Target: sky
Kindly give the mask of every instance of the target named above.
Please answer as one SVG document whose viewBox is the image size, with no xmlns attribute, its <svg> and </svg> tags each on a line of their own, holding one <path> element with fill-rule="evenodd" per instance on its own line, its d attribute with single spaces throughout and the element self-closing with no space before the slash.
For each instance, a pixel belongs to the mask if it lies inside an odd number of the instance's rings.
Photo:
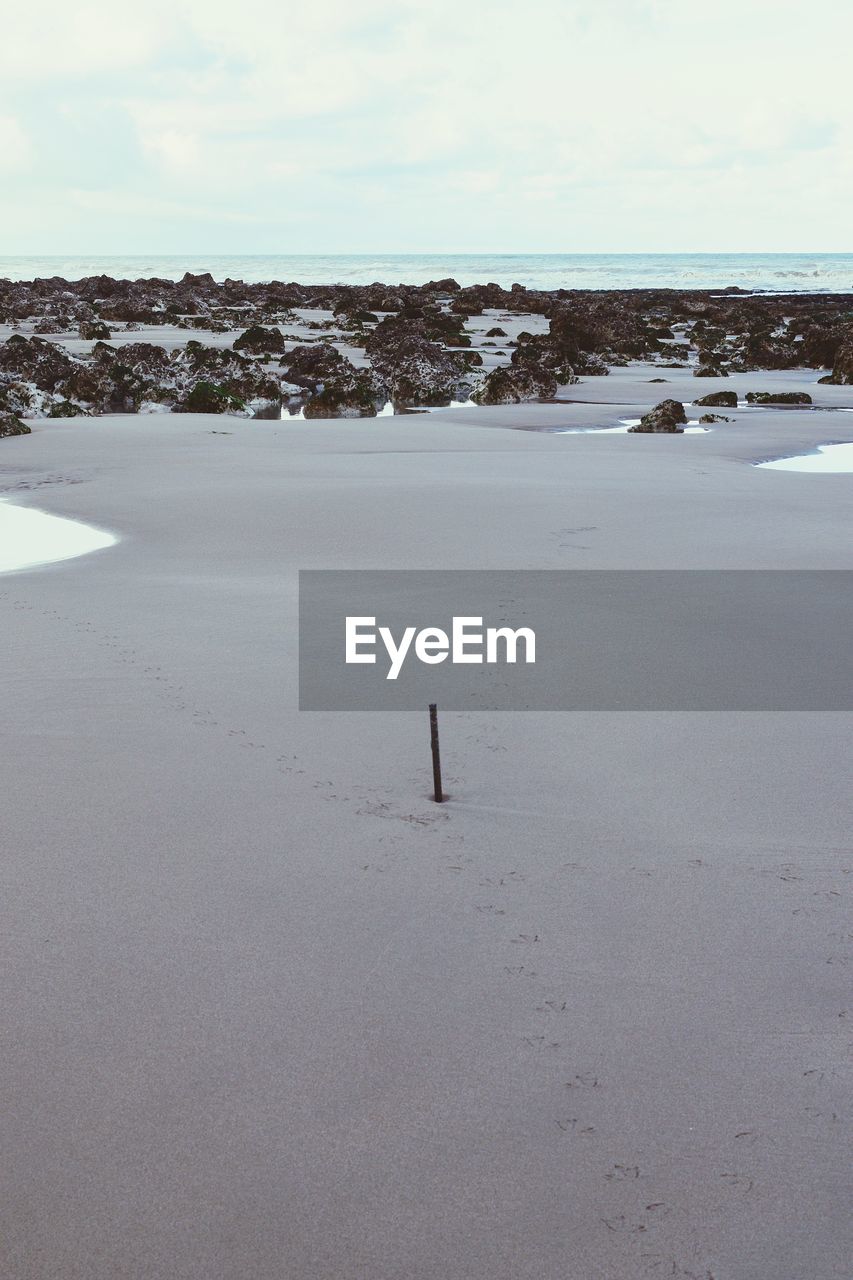
<svg viewBox="0 0 853 1280">
<path fill-rule="evenodd" d="M 0 63 L 0 254 L 555 252 L 841 252 L 853 250 L 853 100 L 849 75 L 853 8 L 847 0 L 487 0 L 59 0 L 4 5 Z"/>
</svg>

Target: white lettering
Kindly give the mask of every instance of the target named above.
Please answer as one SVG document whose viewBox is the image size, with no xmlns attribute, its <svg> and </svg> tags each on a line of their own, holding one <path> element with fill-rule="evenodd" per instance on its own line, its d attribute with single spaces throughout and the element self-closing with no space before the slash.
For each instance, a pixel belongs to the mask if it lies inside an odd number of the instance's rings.
<svg viewBox="0 0 853 1280">
<path fill-rule="evenodd" d="M 359 653 L 358 649 L 360 645 L 371 643 L 375 644 L 376 637 L 375 632 L 365 635 L 360 634 L 359 627 L 364 626 L 375 626 L 376 617 L 355 616 L 345 618 L 345 660 L 347 664 L 357 663 L 362 664 L 376 664 L 376 654 Z"/>
<path fill-rule="evenodd" d="M 379 632 L 391 660 L 391 666 L 386 676 L 388 680 L 396 680 L 399 674 L 415 633 L 416 629 L 412 626 L 406 628 L 399 647 L 395 645 L 394 637 L 388 627 L 380 627 Z"/>
<path fill-rule="evenodd" d="M 517 648 L 519 638 L 523 638 L 525 647 L 525 660 L 528 664 L 535 663 L 535 634 L 531 628 L 520 628 L 516 631 L 509 628 L 488 628 L 486 638 L 486 662 L 491 663 L 498 663 L 498 640 L 502 639 L 505 643 L 505 662 L 512 664 L 517 663 Z"/>
</svg>

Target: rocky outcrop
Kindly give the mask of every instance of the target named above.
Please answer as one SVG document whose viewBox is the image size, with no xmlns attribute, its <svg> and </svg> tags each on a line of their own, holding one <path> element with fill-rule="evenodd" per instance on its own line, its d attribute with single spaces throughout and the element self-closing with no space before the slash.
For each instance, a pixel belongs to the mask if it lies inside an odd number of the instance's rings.
<svg viewBox="0 0 853 1280">
<path fill-rule="evenodd" d="M 226 389 L 229 394 L 257 408 L 281 403 L 279 381 L 260 364 L 231 350 L 207 347 L 196 341 L 190 341 L 185 348 L 174 353 L 170 362 L 176 373 L 178 384 L 184 386 L 198 382 L 211 382 Z"/>
<path fill-rule="evenodd" d="M 0 345 L 0 381 L 14 380 L 32 383 L 41 390 L 53 391 L 66 379 L 76 363 L 64 348 L 38 337 L 27 339 L 20 335 L 14 335 Z"/>
<path fill-rule="evenodd" d="M 697 406 L 710 407 L 737 407 L 737 393 L 733 391 L 721 391 L 708 394 L 699 398 L 694 402 Z"/>
<path fill-rule="evenodd" d="M 501 405 L 553 399 L 557 390 L 557 379 L 551 371 L 531 365 L 497 367 L 492 371 L 471 395 L 476 403 L 483 405 Z"/>
<path fill-rule="evenodd" d="M 378 376 L 388 389 L 391 399 L 397 404 L 405 406 L 436 406 L 449 403 L 453 399 L 466 399 L 472 386 L 464 355 L 447 351 L 426 336 L 424 319 L 411 322 L 382 322 L 371 334 L 366 346 L 366 351 Z"/>
<path fill-rule="evenodd" d="M 253 354 L 278 354 L 285 352 L 285 340 L 279 328 L 266 328 L 260 325 L 253 325 L 243 332 L 233 343 L 234 350 Z"/>
<path fill-rule="evenodd" d="M 800 392 L 748 392 L 745 398 L 748 403 L 759 405 L 812 405 L 812 399 L 808 393 Z"/>
<path fill-rule="evenodd" d="M 853 337 L 849 337 L 839 345 L 836 352 L 831 375 L 820 379 L 820 382 L 836 385 L 853 385 Z"/>
<path fill-rule="evenodd" d="M 111 337 L 111 332 L 107 324 L 99 320 L 91 320 L 89 321 L 82 321 L 79 326 L 79 337 L 84 340 L 90 341 L 107 340 Z"/>
<path fill-rule="evenodd" d="M 305 419 L 324 418 L 370 417 L 376 415 L 378 408 L 385 399 L 384 388 L 372 371 L 357 369 L 348 361 L 348 369 L 323 383 L 322 388 L 310 397 L 304 406 Z"/>
<path fill-rule="evenodd" d="M 0 411 L 0 439 L 31 434 L 31 428 L 24 423 L 13 413 Z"/>
<path fill-rule="evenodd" d="M 245 402 L 224 386 L 203 381 L 195 384 L 192 389 L 175 406 L 174 411 L 180 413 L 217 414 L 230 414 L 241 413 L 245 408 Z"/>
<path fill-rule="evenodd" d="M 281 394 L 278 380 L 260 364 L 233 351 L 205 347 L 194 340 L 173 354 L 151 343 L 130 343 L 120 347 L 96 341 L 90 358 L 73 357 L 63 348 L 39 338 L 26 339 L 17 335 L 0 345 L 0 392 L 6 408 L 23 416 L 71 416 L 75 413 L 137 412 L 146 404 L 180 407 L 199 383 L 222 388 L 234 406 L 238 404 L 248 413 L 280 411 Z"/>
<path fill-rule="evenodd" d="M 578 382 L 578 375 L 606 375 L 609 367 L 603 357 L 594 349 L 598 340 L 595 334 L 573 312 L 563 309 L 552 315 L 548 334 L 534 335 L 525 331 L 520 331 L 512 358 L 512 365 L 520 367 L 533 367 L 553 375 L 561 386 Z"/>
<path fill-rule="evenodd" d="M 372 362 L 375 370 L 388 388 L 392 400 L 397 404 L 409 406 L 437 406 L 449 403 L 452 399 L 466 399 L 470 393 L 471 383 L 464 359 L 442 349 L 439 345 L 424 338 L 410 337 L 393 346 L 373 355 Z"/>
<path fill-rule="evenodd" d="M 372 370 L 359 369 L 328 342 L 295 347 L 286 357 L 286 376 L 288 382 L 310 393 L 304 407 L 305 418 L 375 416 L 378 408 L 387 398 L 387 389 L 382 379 Z"/>
<path fill-rule="evenodd" d="M 486 313 L 537 316 L 551 325 L 545 334 L 542 322 L 512 326 L 529 330 L 510 344 L 504 322 L 481 324 L 491 342 L 512 347 L 512 376 L 482 380 L 483 394 L 510 398 L 549 395 L 549 388 L 641 358 L 672 368 L 692 365 L 697 375 L 720 377 L 750 368 L 832 368 L 828 382 L 853 385 L 853 347 L 849 295 L 753 296 L 740 292 L 652 289 L 618 291 L 507 289 L 492 283 L 461 288 L 452 279 L 432 281 L 425 285 L 316 285 L 280 282 L 215 281 L 210 273 L 187 273 L 179 279 L 117 280 L 103 274 L 72 282 L 59 277 L 28 281 L 0 280 L 0 321 L 50 334 L 80 330 L 96 351 L 80 356 L 17 335 L 24 348 L 0 344 L 0 403 L 20 418 L 63 412 L 145 411 L 183 404 L 200 382 L 223 388 L 250 412 L 276 413 L 282 377 L 270 369 L 270 357 L 295 368 L 292 377 L 307 399 L 325 397 L 311 412 L 368 412 L 369 395 L 388 385 L 399 405 L 441 404 L 469 394 L 481 356 L 471 348 L 464 317 Z M 363 344 L 373 367 L 373 386 L 357 369 L 321 359 L 319 371 L 287 352 L 283 326 L 293 321 L 295 308 L 320 308 L 337 318 L 308 321 L 324 338 L 345 327 L 348 343 Z M 218 332 L 244 331 L 226 355 L 197 343 L 195 354 L 129 352 L 114 326 L 164 326 Z M 330 344 L 310 343 L 312 351 Z"/>
<path fill-rule="evenodd" d="M 683 431 L 683 424 L 687 422 L 687 417 L 682 403 L 673 399 L 666 399 L 657 405 L 640 419 L 640 423 L 629 428 L 630 433 L 679 433 Z"/>
</svg>

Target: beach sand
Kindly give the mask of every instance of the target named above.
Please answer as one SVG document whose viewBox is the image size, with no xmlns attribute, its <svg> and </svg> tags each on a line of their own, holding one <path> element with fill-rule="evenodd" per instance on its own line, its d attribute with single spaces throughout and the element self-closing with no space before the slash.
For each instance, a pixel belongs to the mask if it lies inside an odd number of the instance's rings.
<svg viewBox="0 0 853 1280">
<path fill-rule="evenodd" d="M 851 716 L 847 714 L 454 714 L 441 719 L 448 805 L 431 804 L 426 716 L 296 712 L 296 575 L 299 568 L 851 568 L 850 478 L 759 470 L 751 464 L 853 436 L 851 415 L 821 411 L 721 410 L 733 420 L 702 436 L 556 436 L 546 428 L 616 425 L 668 394 L 690 399 L 711 388 L 649 365 L 564 389 L 578 404 L 529 405 L 373 420 L 275 423 L 179 415 L 34 422 L 32 436 L 2 442 L 1 496 L 116 532 L 117 545 L 65 563 L 0 577 L 3 661 L 5 998 L 3 1275 L 29 1280 L 627 1280 L 646 1275 L 711 1280 L 848 1280 L 851 1245 L 844 1114 L 850 1023 Z M 723 388 L 807 388 L 827 409 L 849 402 L 849 388 L 818 387 L 803 373 L 732 377 Z"/>
</svg>

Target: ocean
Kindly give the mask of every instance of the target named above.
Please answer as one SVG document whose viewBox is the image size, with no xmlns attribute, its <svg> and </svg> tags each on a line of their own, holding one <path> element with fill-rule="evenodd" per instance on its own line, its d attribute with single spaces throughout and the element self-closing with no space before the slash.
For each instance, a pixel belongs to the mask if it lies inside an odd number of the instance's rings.
<svg viewBox="0 0 853 1280">
<path fill-rule="evenodd" d="M 463 285 L 493 281 L 507 288 L 516 282 L 529 288 L 609 289 L 662 287 L 671 288 L 720 289 L 730 286 L 765 292 L 853 292 L 853 254 L 574 254 L 252 255 L 0 256 L 0 277 L 17 281 L 57 275 L 72 280 L 101 273 L 121 278 L 179 278 L 186 272 L 211 272 L 217 280 L 232 278 L 250 282 L 277 280 L 314 284 L 326 283 L 361 284 L 374 282 L 418 284 L 451 276 Z"/>
</svg>

